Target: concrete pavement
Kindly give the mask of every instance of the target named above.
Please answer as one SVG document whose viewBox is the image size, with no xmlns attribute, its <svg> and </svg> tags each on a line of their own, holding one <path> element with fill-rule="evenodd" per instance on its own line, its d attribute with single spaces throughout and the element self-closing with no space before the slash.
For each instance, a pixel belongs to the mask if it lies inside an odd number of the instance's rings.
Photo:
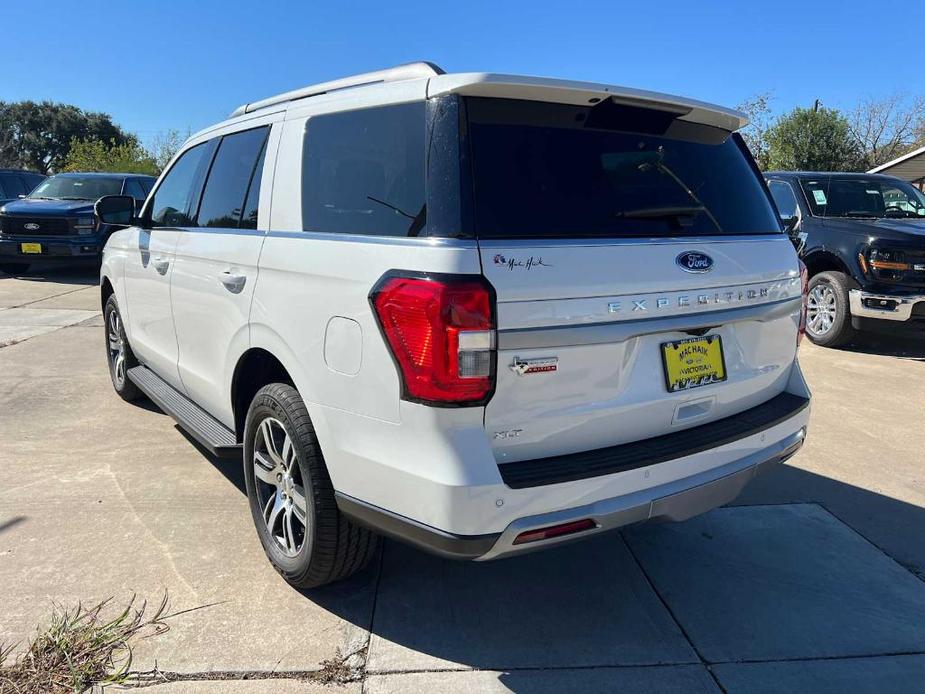
<svg viewBox="0 0 925 694">
<path fill-rule="evenodd" d="M 644 526 L 555 550 L 491 564 L 464 564 L 441 560 L 390 542 L 374 567 L 342 584 L 305 594 L 289 589 L 267 564 L 251 524 L 238 462 L 211 459 L 188 440 L 169 418 L 149 405 L 127 405 L 113 394 L 104 360 L 98 293 L 92 276 L 0 278 L 0 326 L 20 330 L 0 358 L 0 643 L 27 639 L 55 602 L 66 604 L 139 595 L 154 601 L 168 589 L 174 610 L 208 606 L 173 619 L 169 633 L 139 643 L 135 668 L 157 668 L 195 679 L 152 687 L 154 694 L 199 693 L 316 692 L 321 686 L 298 680 L 337 654 L 353 654 L 363 680 L 341 691 L 394 692 L 676 692 L 827 691 L 909 691 L 925 677 L 925 481 L 921 461 L 925 432 L 909 424 L 923 415 L 925 346 L 876 340 L 850 352 L 802 346 L 801 359 L 815 397 L 809 442 L 791 464 L 758 479 L 733 506 L 681 524 Z M 268 674 L 284 679 L 247 681 Z M 234 680 L 207 681 L 217 673 Z"/>
</svg>

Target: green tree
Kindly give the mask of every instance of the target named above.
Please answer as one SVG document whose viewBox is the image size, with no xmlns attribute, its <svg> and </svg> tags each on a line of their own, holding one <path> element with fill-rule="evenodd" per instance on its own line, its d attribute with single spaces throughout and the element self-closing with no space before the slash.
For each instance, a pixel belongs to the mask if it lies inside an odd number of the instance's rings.
<svg viewBox="0 0 925 694">
<path fill-rule="evenodd" d="M 159 173 L 158 163 L 151 154 L 142 147 L 134 137 L 129 137 L 127 141 L 120 144 L 113 140 L 106 142 L 96 139 L 81 140 L 77 139 L 72 140 L 69 151 L 61 170 L 66 171 L 89 171 L 135 173 L 154 175 Z"/>
<path fill-rule="evenodd" d="M 762 93 L 750 97 L 736 107 L 748 116 L 749 123 L 741 132 L 743 137 L 758 165 L 763 170 L 767 170 L 769 162 L 769 154 L 768 133 L 772 126 L 772 120 L 770 104 L 772 97 L 769 93 Z"/>
<path fill-rule="evenodd" d="M 31 169 L 47 174 L 60 170 L 74 140 L 100 140 L 121 145 L 129 141 L 130 136 L 112 122 L 111 117 L 104 113 L 84 111 L 75 106 L 47 101 L 41 102 L 24 101 L 15 103 L 0 102 L 0 166 Z"/>
<path fill-rule="evenodd" d="M 163 170 L 178 151 L 185 141 L 191 134 L 189 129 L 184 137 L 178 129 L 169 129 L 154 136 L 149 151 L 157 163 L 159 171 Z"/>
<path fill-rule="evenodd" d="M 778 120 L 767 133 L 768 151 L 768 165 L 769 169 L 824 171 L 857 171 L 862 165 L 862 154 L 859 146 L 852 134 L 847 119 L 836 110 L 823 107 L 808 109 L 798 107 Z"/>
</svg>

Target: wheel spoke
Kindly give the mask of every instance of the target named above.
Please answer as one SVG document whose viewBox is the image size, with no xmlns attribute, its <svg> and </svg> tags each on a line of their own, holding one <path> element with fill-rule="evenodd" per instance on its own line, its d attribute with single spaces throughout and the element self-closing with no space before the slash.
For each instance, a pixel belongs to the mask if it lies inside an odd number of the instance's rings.
<svg viewBox="0 0 925 694">
<path fill-rule="evenodd" d="M 294 448 L 288 434 L 284 434 L 284 439 L 281 456 L 282 464 L 287 473 L 291 474 L 293 464 L 295 461 Z"/>
<path fill-rule="evenodd" d="M 265 445 L 266 450 L 268 454 L 273 460 L 276 465 L 281 465 L 283 461 L 277 447 L 275 438 L 273 434 L 273 419 L 267 418 L 262 421 L 260 426 Z"/>
<path fill-rule="evenodd" d="M 284 543 L 284 546 L 290 554 L 295 554 L 297 550 L 292 524 L 292 511 L 290 507 L 284 514 L 282 526 L 282 535 Z"/>
<path fill-rule="evenodd" d="M 269 514 L 265 513 L 266 523 L 271 535 L 275 535 L 274 529 L 285 506 L 281 495 L 278 491 L 271 499 L 272 505 L 268 502 Z"/>
<path fill-rule="evenodd" d="M 299 522 L 304 526 L 306 525 L 307 509 L 305 494 L 303 487 L 294 484 L 292 491 L 293 509 Z"/>
<path fill-rule="evenodd" d="M 274 486 L 278 486 L 278 482 L 276 476 L 278 474 L 276 465 L 265 457 L 263 453 L 256 451 L 254 453 L 254 473 L 257 479 Z"/>
</svg>

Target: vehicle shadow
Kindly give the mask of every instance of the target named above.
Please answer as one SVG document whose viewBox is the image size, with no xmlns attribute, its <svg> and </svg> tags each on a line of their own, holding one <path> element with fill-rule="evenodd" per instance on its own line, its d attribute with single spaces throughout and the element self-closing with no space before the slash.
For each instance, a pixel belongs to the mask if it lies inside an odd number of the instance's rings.
<svg viewBox="0 0 925 694">
<path fill-rule="evenodd" d="M 925 335 L 892 335 L 873 333 L 864 333 L 859 335 L 849 344 L 841 348 L 845 351 L 891 357 L 919 361 L 925 361 Z"/>
<path fill-rule="evenodd" d="M 16 279 L 22 281 L 41 283 L 62 283 L 89 286 L 99 284 L 99 269 L 95 265 L 85 264 L 64 267 L 45 264 L 37 264 L 23 273 L 10 275 L 0 271 L 0 279 Z"/>
<path fill-rule="evenodd" d="M 493 670 L 506 690 L 528 694 L 548 694 L 573 685 L 582 691 L 612 691 L 624 671 L 599 669 L 614 666 L 676 665 L 701 662 L 687 638 L 688 624 L 677 622 L 670 605 L 677 596 L 658 592 L 645 564 L 631 550 L 634 529 L 624 529 L 574 544 L 496 562 L 460 562 L 434 557 L 388 539 L 370 567 L 349 579 L 320 589 L 298 591 L 302 596 L 371 635 L 366 659 L 369 671 Z M 781 466 L 758 478 L 733 505 L 763 508 L 785 504 L 818 504 L 858 534 L 865 556 L 884 552 L 922 582 L 922 602 L 925 606 L 925 508 L 793 467 Z M 773 564 L 799 568 L 807 559 L 800 543 L 765 537 L 761 542 L 778 544 Z M 747 622 L 754 617 L 719 609 L 720 631 L 763 633 L 763 625 Z M 241 461 L 214 457 L 199 449 L 235 488 L 245 493 Z M 784 602 L 778 606 L 794 629 L 817 630 L 816 616 Z M 860 652 L 869 647 L 872 655 L 879 646 L 865 643 L 865 609 L 848 610 L 844 619 L 852 633 L 857 632 Z M 780 595 L 760 580 L 753 587 L 758 601 L 776 601 Z M 640 674 L 642 684 L 628 682 L 625 691 L 653 691 L 662 686 Z M 714 591 L 702 599 L 715 599 L 715 588 L 685 578 L 686 591 Z M 358 593 L 373 593 L 371 613 L 356 609 Z M 817 587 L 793 587 L 795 606 Z M 678 668 L 670 677 L 700 677 L 702 670 Z M 697 689 L 697 681 L 684 681 L 676 685 L 678 691 Z M 743 564 L 759 564 L 767 559 L 743 557 Z M 678 558 L 677 573 L 685 574 L 690 568 Z M 859 571 L 872 571 L 859 559 Z M 738 578 L 731 572 L 729 590 Z M 846 600 L 855 599 L 846 586 Z"/>
</svg>

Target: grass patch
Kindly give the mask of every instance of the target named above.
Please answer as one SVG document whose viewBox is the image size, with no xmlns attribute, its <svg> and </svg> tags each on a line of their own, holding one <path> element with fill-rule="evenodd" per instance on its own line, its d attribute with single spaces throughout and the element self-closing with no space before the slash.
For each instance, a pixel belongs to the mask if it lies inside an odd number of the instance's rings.
<svg viewBox="0 0 925 694">
<path fill-rule="evenodd" d="M 138 605 L 134 596 L 120 613 L 115 615 L 109 599 L 87 608 L 81 604 L 69 609 L 54 605 L 49 625 L 32 639 L 25 652 L 13 658 L 14 647 L 0 647 L 0 694 L 65 694 L 84 691 L 95 684 L 118 684 L 127 682 L 131 676 L 132 643 L 139 639 L 160 635 L 169 629 L 166 620 L 183 612 L 168 614 L 168 597 L 166 593 L 153 612 L 145 601 Z"/>
</svg>

